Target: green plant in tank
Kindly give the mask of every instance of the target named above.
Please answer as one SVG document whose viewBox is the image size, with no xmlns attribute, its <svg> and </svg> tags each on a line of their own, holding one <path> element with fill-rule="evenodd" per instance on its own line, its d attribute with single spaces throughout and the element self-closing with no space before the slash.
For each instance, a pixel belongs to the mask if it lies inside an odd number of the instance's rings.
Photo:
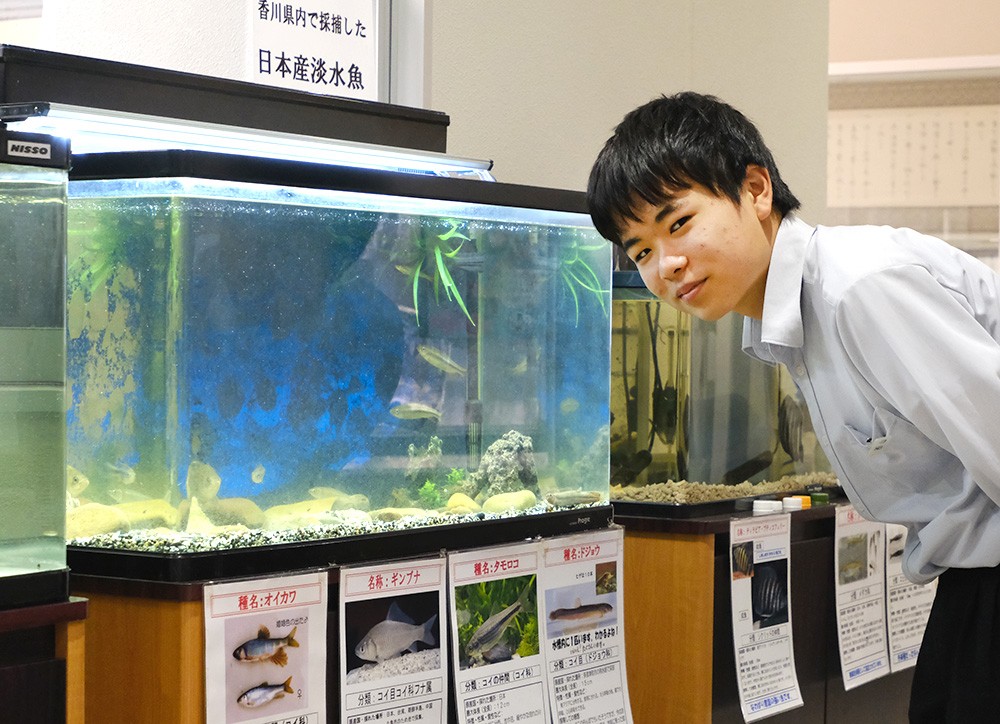
<svg viewBox="0 0 1000 724">
<path fill-rule="evenodd" d="M 578 289 L 593 294 L 600 305 L 606 317 L 608 312 L 605 296 L 608 292 L 602 286 L 600 279 L 585 258 L 587 253 L 607 248 L 605 243 L 590 245 L 581 244 L 575 237 L 571 242 L 560 246 L 559 259 L 559 272 L 573 300 L 576 324 L 579 323 L 580 302 Z"/>
<path fill-rule="evenodd" d="M 436 508 L 441 505 L 441 494 L 437 485 L 432 480 L 426 480 L 422 487 L 418 490 L 418 497 L 423 507 L 430 509 Z"/>
<path fill-rule="evenodd" d="M 125 261 L 124 231 L 110 224 L 100 223 L 95 230 L 70 229 L 68 233 L 70 238 L 68 246 L 71 250 L 79 246 L 80 250 L 76 256 L 70 258 L 67 276 L 71 284 L 75 281 L 90 294 L 94 293 L 99 286 L 107 281 L 115 269 Z M 87 241 L 81 244 L 74 243 L 78 237 L 86 237 Z"/>
<path fill-rule="evenodd" d="M 540 650 L 539 638 L 538 621 L 537 617 L 530 617 L 520 630 L 521 638 L 516 651 L 517 655 L 523 658 L 537 654 Z"/>
<path fill-rule="evenodd" d="M 446 480 L 447 485 L 454 486 L 461 484 L 467 478 L 467 471 L 463 468 L 451 468 L 451 470 L 447 473 Z"/>
<path fill-rule="evenodd" d="M 397 265 L 397 269 L 410 276 L 412 283 L 412 291 L 414 308 L 418 326 L 420 321 L 419 297 L 422 280 L 429 280 L 433 285 L 435 300 L 440 300 L 440 291 L 443 287 L 448 300 L 456 303 L 474 327 L 475 323 L 455 282 L 449 266 L 449 260 L 455 259 L 466 242 L 473 240 L 459 230 L 461 222 L 451 218 L 444 218 L 437 221 L 446 226 L 446 230 L 439 234 L 423 229 L 414 237 L 414 246 L 410 251 L 415 258 L 412 264 Z"/>
</svg>

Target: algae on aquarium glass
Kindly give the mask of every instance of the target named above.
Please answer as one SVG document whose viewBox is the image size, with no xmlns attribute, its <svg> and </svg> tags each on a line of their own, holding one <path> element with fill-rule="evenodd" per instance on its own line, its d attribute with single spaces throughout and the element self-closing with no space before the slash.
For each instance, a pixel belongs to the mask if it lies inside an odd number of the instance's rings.
<svg viewBox="0 0 1000 724">
<path fill-rule="evenodd" d="M 582 212 L 189 179 L 140 180 L 71 182 L 68 301 L 69 459 L 89 484 L 68 519 L 67 537 L 78 545 L 180 552 L 326 538 L 463 520 L 534 513 L 607 501 L 610 252 Z"/>
<path fill-rule="evenodd" d="M 0 163 L 0 578 L 65 569 L 64 519 L 67 501 L 64 447 L 64 387 L 63 266 L 66 202 L 66 171 Z"/>
<path fill-rule="evenodd" d="M 696 320 L 647 294 L 622 294 L 612 303 L 611 428 L 611 496 L 614 500 L 671 503 L 697 503 L 771 493 L 799 491 L 812 484 L 836 486 L 836 480 L 818 444 L 806 408 L 785 369 L 767 366 L 747 357 L 741 349 L 742 319 L 735 314 L 713 323 Z"/>
</svg>

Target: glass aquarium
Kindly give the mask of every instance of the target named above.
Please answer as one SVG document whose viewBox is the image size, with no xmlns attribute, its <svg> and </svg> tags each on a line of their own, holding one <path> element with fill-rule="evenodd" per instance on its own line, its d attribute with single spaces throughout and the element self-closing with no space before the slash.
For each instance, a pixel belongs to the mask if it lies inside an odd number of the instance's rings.
<svg viewBox="0 0 1000 724">
<path fill-rule="evenodd" d="M 611 431 L 611 496 L 614 501 L 675 504 L 696 512 L 699 504 L 838 486 L 828 462 L 818 444 L 806 407 L 789 375 L 782 367 L 765 365 L 742 352 L 743 317 L 733 314 L 711 324 L 681 313 L 646 292 L 637 272 L 616 272 L 612 308 Z"/>
<path fill-rule="evenodd" d="M 81 155 L 70 179 L 67 306 L 68 458 L 77 483 L 65 533 L 71 547 L 179 555 L 370 535 L 456 523 L 473 525 L 609 503 L 610 249 L 591 226 L 581 194 L 481 181 L 428 177 L 192 152 Z"/>
<path fill-rule="evenodd" d="M 23 579 L 46 573 L 66 570 L 64 527 L 67 502 L 64 445 L 64 277 L 67 177 L 65 144 L 46 137 L 0 132 L 0 607 L 22 604 L 33 584 Z M 39 161 L 55 165 L 38 166 Z"/>
</svg>

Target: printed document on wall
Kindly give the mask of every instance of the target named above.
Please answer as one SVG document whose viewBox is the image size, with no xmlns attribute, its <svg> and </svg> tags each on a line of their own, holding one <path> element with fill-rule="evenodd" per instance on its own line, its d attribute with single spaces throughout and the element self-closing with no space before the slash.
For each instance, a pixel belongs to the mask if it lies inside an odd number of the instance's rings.
<svg viewBox="0 0 1000 724">
<path fill-rule="evenodd" d="M 834 541 L 835 595 L 839 648 L 844 688 L 849 690 L 890 672 L 886 632 L 885 561 L 884 549 L 886 536 L 884 524 L 866 520 L 850 505 L 839 505 L 837 509 Z"/>
<path fill-rule="evenodd" d="M 255 83 L 318 94 L 374 101 L 379 100 L 378 5 L 377 0 L 340 0 L 335 4 L 313 0 L 300 0 L 295 4 L 272 2 L 260 2 L 249 4 L 247 9 L 252 35 L 249 51 L 247 80 Z"/>
<path fill-rule="evenodd" d="M 508 722 L 523 724 L 549 724 L 549 717 L 543 656 L 540 646 L 538 573 L 540 568 L 540 547 L 536 542 L 450 553 L 448 557 L 454 681 L 458 720 L 462 724 L 490 724 Z"/>
<path fill-rule="evenodd" d="M 928 584 L 920 585 L 909 581 L 902 572 L 902 561 L 907 532 L 905 526 L 886 524 L 886 533 L 888 541 L 886 548 L 886 576 L 888 592 L 888 631 L 891 671 L 894 672 L 915 666 L 925 628 L 936 593 L 937 579 Z"/>
<path fill-rule="evenodd" d="M 750 722 L 803 705 L 794 663 L 790 595 L 790 515 L 784 514 L 732 520 L 730 526 L 730 562 L 734 647 L 738 688 L 743 717 Z"/>
<path fill-rule="evenodd" d="M 205 585 L 204 590 L 206 705 L 206 721 L 219 723 L 266 724 L 293 720 L 302 724 L 320 724 L 326 721 L 327 594 L 328 572 L 323 570 L 308 574 Z"/>
<path fill-rule="evenodd" d="M 439 556 L 420 560 L 402 560 L 380 565 L 345 567 L 340 570 L 340 720 L 346 724 L 377 722 L 381 724 L 444 724 L 447 718 L 448 674 L 447 650 L 441 634 L 447 630 L 446 577 L 446 560 Z"/>
<path fill-rule="evenodd" d="M 616 527 L 583 534 L 546 539 L 541 542 L 543 553 L 543 569 L 540 577 L 544 614 L 541 618 L 550 704 L 555 722 L 571 722 L 575 724 L 630 724 L 632 720 L 627 687 L 623 622 L 623 529 Z"/>
</svg>

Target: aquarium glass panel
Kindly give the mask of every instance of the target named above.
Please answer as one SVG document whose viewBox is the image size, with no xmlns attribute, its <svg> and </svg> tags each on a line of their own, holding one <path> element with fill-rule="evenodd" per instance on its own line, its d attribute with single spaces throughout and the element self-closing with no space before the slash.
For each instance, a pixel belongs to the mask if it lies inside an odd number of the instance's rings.
<svg viewBox="0 0 1000 724">
<path fill-rule="evenodd" d="M 66 200 L 66 171 L 0 163 L 0 577 L 65 569 L 64 521 L 67 504 L 64 440 L 64 271 Z"/>
<path fill-rule="evenodd" d="M 583 213 L 180 178 L 133 181 L 72 181 L 70 187 L 68 290 L 68 460 L 87 484 L 68 520 L 67 537 L 77 545 L 180 553 L 335 537 L 608 503 L 610 312 L 610 250 Z"/>
<path fill-rule="evenodd" d="M 815 485 L 834 487 L 836 482 L 812 428 L 806 407 L 785 369 L 760 363 L 742 352 L 742 317 L 733 314 L 711 324 L 685 315 L 641 289 L 616 289 L 612 305 L 611 434 L 611 496 L 614 500 L 690 504 L 779 492 L 801 491 Z"/>
</svg>

